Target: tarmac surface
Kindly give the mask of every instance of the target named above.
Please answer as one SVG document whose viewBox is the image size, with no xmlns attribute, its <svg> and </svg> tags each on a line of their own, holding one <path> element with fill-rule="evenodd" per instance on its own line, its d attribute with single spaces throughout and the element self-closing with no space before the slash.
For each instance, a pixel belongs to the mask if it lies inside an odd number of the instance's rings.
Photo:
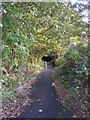
<svg viewBox="0 0 90 120">
<path fill-rule="evenodd" d="M 53 81 L 52 82 L 51 75 L 51 71 L 53 68 L 53 66 L 49 65 L 48 64 L 48 69 L 44 71 L 41 73 L 39 78 L 37 78 L 37 82 L 34 85 L 34 89 L 31 96 L 29 97 L 32 98 L 33 102 L 26 110 L 26 111 L 22 113 L 19 117 L 20 118 L 72 118 L 72 113 L 70 112 L 64 112 L 61 104 L 60 103 L 59 99 L 58 101 L 58 96 L 57 96 Z"/>
</svg>

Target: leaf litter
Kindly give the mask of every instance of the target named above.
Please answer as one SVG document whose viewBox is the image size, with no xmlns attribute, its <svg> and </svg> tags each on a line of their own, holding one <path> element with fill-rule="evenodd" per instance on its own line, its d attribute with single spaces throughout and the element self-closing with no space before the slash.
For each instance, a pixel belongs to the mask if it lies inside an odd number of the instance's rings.
<svg viewBox="0 0 90 120">
<path fill-rule="evenodd" d="M 12 100 L 8 103 L 6 103 L 2 102 L 2 109 L 0 111 L 0 119 L 5 118 L 15 118 L 19 116 L 24 110 L 25 112 L 25 110 L 27 107 L 28 106 L 32 103 L 32 100 L 30 99 L 30 95 L 32 91 L 32 86 L 36 81 L 36 76 L 33 80 L 32 78 L 32 82 L 31 80 L 26 80 L 23 85 L 19 86 L 20 87 L 16 89 L 17 93 L 17 95 L 16 96 L 12 96 L 13 100 Z"/>
</svg>

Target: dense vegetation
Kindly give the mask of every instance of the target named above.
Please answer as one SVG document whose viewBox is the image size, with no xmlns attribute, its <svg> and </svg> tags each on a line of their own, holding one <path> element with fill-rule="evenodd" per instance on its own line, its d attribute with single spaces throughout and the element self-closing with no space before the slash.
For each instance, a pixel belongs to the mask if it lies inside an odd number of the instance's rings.
<svg viewBox="0 0 90 120">
<path fill-rule="evenodd" d="M 63 64 L 65 65 L 63 69 L 61 70 L 60 71 L 60 76 L 65 79 L 67 85 L 69 82 L 69 86 L 71 82 L 73 86 L 71 87 L 75 86 L 80 85 L 86 81 L 88 80 L 88 74 L 89 70 L 88 65 L 88 44 L 85 38 L 83 42 L 76 45 L 72 45 L 69 50 L 65 53 L 65 55 L 60 58 L 57 62 L 57 65 L 61 65 Z M 74 77 L 74 81 L 73 79 Z"/>
<path fill-rule="evenodd" d="M 2 9 L 3 7 L 2 16 L 2 44 L 1 48 L 2 54 L 2 92 L 2 98 L 4 102 L 7 102 L 11 97 L 12 96 L 16 95 L 16 91 L 14 91 L 18 86 L 22 85 L 25 80 L 27 79 L 28 75 L 28 73 L 32 74 L 34 73 L 38 70 L 42 70 L 43 68 L 43 63 L 41 59 L 43 55 L 47 55 L 52 53 L 56 53 L 58 59 L 56 59 L 55 64 L 58 66 L 65 64 L 59 72 L 59 76 L 64 79 L 64 83 L 71 89 L 73 89 L 78 86 L 78 90 L 80 85 L 87 81 L 88 77 L 88 56 L 87 37 L 82 40 L 83 42 L 80 41 L 82 32 L 84 31 L 87 32 L 86 24 L 82 21 L 82 19 L 79 14 L 74 8 L 71 4 L 57 3 L 52 2 L 50 3 L 42 3 L 44 2 L 38 3 L 28 2 L 26 3 L 2 3 Z M 33 75 L 30 77 L 32 78 L 34 76 Z M 81 27 L 84 26 L 84 28 Z"/>
<path fill-rule="evenodd" d="M 71 109 L 74 111 L 74 117 L 80 117 L 80 118 L 84 117 L 89 117 L 89 110 L 90 108 L 88 104 L 89 96 L 89 92 L 88 94 L 89 89 L 90 81 L 89 83 L 88 76 L 89 72 L 88 61 L 88 46 L 87 41 L 83 41 L 83 42 L 76 45 L 71 46 L 69 50 L 66 52 L 64 56 L 63 56 L 58 60 L 56 62 L 57 67 L 56 68 L 53 72 L 52 78 L 56 81 L 55 82 L 56 89 L 64 107 L 66 110 Z M 59 87 L 62 86 L 64 87 Z M 84 40 L 86 40 L 85 38 Z"/>
</svg>

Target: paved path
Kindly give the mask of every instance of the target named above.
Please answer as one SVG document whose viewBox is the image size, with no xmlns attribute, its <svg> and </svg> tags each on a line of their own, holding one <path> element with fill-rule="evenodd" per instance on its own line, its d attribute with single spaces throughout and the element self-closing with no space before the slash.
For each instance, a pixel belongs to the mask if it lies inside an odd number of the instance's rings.
<svg viewBox="0 0 90 120">
<path fill-rule="evenodd" d="M 47 70 L 46 70 L 40 74 L 40 78 L 38 78 L 38 79 L 34 86 L 34 91 L 32 92 L 32 96 L 31 96 L 34 102 L 31 104 L 32 105 L 28 107 L 25 112 L 20 115 L 19 118 L 70 118 L 72 117 L 71 113 L 67 112 L 63 112 L 62 106 L 61 106 L 59 101 L 58 100 L 58 99 L 54 86 L 51 85 L 53 85 L 52 82 L 53 82 L 50 75 L 51 75 L 51 71 L 52 67 L 50 65 Z"/>
</svg>

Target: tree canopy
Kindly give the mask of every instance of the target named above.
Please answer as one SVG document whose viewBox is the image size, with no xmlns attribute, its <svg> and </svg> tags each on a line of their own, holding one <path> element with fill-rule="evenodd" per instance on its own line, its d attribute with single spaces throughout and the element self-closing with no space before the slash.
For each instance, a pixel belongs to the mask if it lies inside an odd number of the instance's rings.
<svg viewBox="0 0 90 120">
<path fill-rule="evenodd" d="M 1 11 L 2 19 L 2 25 L 0 24 L 2 28 L 2 44 L 1 48 L 2 56 L 2 77 L 0 81 L 2 84 L 2 88 L 0 92 L 1 93 L 0 98 L 5 102 L 15 98 L 12 96 L 20 96 L 18 95 L 17 94 L 17 89 L 21 84 L 22 86 L 24 82 L 29 76 L 29 80 L 30 80 L 36 75 L 39 73 L 38 70 L 43 70 L 44 65 L 43 58 L 43 57 L 47 55 L 48 57 L 46 58 L 52 59 L 52 56 L 56 55 L 57 57 L 53 59 L 55 60 L 55 64 L 58 68 L 57 67 L 58 73 L 57 71 L 53 72 L 54 74 L 52 75 L 58 75 L 55 77 L 63 79 L 63 84 L 64 84 L 66 88 L 66 90 L 70 91 L 71 98 L 72 96 L 74 99 L 72 91 L 74 91 L 78 86 L 78 88 L 82 87 L 84 82 L 89 80 L 88 79 L 88 75 L 90 71 L 88 67 L 88 45 L 87 34 L 88 30 L 87 27 L 87 23 L 84 22 L 82 16 L 82 12 L 84 8 L 76 10 L 75 7 L 78 5 L 73 5 L 70 3 L 66 4 L 62 2 L 6 2 L 2 3 L 2 13 Z M 82 33 L 87 33 L 83 35 Z M 78 91 L 80 90 L 79 88 Z"/>
<path fill-rule="evenodd" d="M 9 63 L 13 68 L 14 65 L 18 65 L 18 66 L 29 60 L 32 62 L 32 58 L 36 57 L 38 58 L 44 54 L 48 54 L 46 53 L 50 51 L 55 51 L 57 52 L 61 50 L 62 51 L 67 48 L 70 44 L 71 42 L 75 41 L 74 37 L 78 37 L 76 39 L 78 42 L 81 35 L 81 34 L 84 29 L 82 28 L 83 22 L 80 17 L 79 13 L 76 11 L 74 9 L 70 4 L 66 5 L 63 3 L 59 2 L 43 3 L 44 2 L 38 3 L 29 2 L 31 3 L 26 2 L 28 3 L 3 3 L 3 11 L 2 15 L 3 15 L 2 21 L 3 19 L 2 36 L 2 43 L 3 43 L 2 47 L 2 51 L 3 65 L 8 66 Z"/>
</svg>

